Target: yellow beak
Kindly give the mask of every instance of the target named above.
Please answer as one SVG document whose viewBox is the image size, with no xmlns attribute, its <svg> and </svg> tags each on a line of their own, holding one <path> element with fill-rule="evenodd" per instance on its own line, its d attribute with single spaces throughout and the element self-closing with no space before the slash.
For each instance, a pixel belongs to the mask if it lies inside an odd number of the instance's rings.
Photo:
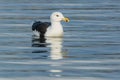
<svg viewBox="0 0 120 80">
<path fill-rule="evenodd" d="M 68 22 L 70 21 L 69 18 L 66 17 L 62 19 L 63 21 Z"/>
</svg>

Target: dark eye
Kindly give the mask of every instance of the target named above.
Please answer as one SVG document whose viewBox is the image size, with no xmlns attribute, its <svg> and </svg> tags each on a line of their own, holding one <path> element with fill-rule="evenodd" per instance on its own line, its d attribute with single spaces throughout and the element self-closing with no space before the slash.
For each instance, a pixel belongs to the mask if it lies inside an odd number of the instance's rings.
<svg viewBox="0 0 120 80">
<path fill-rule="evenodd" d="M 55 15 L 58 17 L 59 17 L 59 15 Z"/>
</svg>

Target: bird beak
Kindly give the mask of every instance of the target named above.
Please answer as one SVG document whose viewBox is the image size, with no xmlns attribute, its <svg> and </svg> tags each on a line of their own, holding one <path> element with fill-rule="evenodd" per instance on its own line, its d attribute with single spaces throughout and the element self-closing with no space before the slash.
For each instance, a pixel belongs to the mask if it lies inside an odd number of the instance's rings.
<svg viewBox="0 0 120 80">
<path fill-rule="evenodd" d="M 62 19 L 63 21 L 68 22 L 70 21 L 69 18 L 66 17 Z"/>
</svg>

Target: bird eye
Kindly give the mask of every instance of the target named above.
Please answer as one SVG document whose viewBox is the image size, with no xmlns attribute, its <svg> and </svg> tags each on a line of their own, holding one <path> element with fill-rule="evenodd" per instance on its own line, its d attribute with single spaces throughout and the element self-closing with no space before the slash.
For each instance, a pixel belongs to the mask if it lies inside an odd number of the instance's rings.
<svg viewBox="0 0 120 80">
<path fill-rule="evenodd" d="M 59 15 L 55 15 L 58 17 L 59 17 Z"/>
</svg>

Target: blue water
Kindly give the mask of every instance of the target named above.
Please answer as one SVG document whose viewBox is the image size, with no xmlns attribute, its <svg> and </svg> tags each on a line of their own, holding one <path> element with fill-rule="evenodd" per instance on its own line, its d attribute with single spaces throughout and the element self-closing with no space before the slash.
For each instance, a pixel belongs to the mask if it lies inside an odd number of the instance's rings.
<svg viewBox="0 0 120 80">
<path fill-rule="evenodd" d="M 120 21 L 120 0 L 59 0 L 61 1 L 55 0 L 0 0 L 0 80 L 119 80 L 120 78 Z M 65 16 L 70 18 L 70 23 L 61 22 L 64 26 L 64 38 L 47 38 L 42 43 L 40 39 L 34 39 L 32 36 L 31 25 L 34 20 L 49 21 L 50 14 L 55 11 L 61 11 Z"/>
</svg>

